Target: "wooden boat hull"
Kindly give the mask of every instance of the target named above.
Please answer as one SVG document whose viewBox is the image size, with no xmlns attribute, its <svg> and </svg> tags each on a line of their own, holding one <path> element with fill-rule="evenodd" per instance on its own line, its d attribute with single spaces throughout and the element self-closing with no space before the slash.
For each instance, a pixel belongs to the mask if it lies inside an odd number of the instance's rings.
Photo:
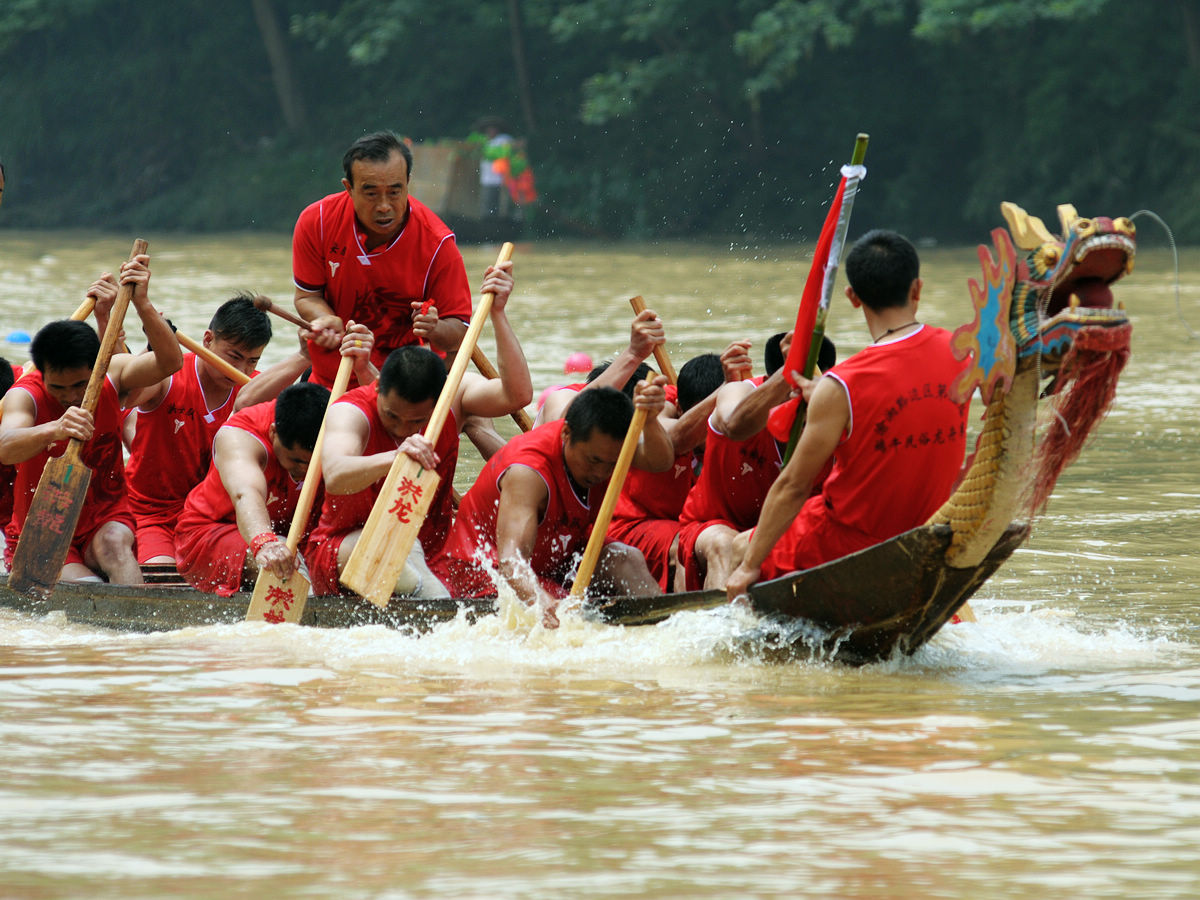
<svg viewBox="0 0 1200 900">
<path fill-rule="evenodd" d="M 1014 522 L 980 564 L 968 569 L 949 568 L 943 562 L 952 531 L 948 526 L 923 526 L 856 554 L 801 573 L 758 584 L 750 591 L 753 610 L 788 625 L 787 632 L 816 657 L 857 664 L 885 659 L 897 652 L 911 654 L 930 638 L 1027 537 L 1029 525 Z M 0 605 L 36 614 L 62 611 L 71 622 L 119 630 L 149 632 L 244 621 L 250 596 L 247 592 L 224 598 L 187 587 L 160 583 L 140 586 L 60 583 L 48 599 L 31 598 L 8 588 L 6 578 L 0 581 Z M 300 624 L 316 627 L 341 628 L 375 624 L 420 631 L 463 614 L 471 620 L 496 612 L 496 598 L 421 600 L 394 598 L 384 610 L 358 597 L 310 597 Z M 589 619 L 612 625 L 651 625 L 677 612 L 717 607 L 726 603 L 721 591 L 698 591 L 652 597 L 598 599 L 584 609 Z"/>
</svg>

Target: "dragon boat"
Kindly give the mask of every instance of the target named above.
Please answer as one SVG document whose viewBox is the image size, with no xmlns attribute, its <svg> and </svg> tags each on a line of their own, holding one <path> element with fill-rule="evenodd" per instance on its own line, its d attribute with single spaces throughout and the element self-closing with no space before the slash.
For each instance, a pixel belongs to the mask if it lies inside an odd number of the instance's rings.
<svg viewBox="0 0 1200 900">
<path fill-rule="evenodd" d="M 962 400 L 979 390 L 986 408 L 976 445 L 951 496 L 926 524 L 853 555 L 751 587 L 748 603 L 757 614 L 781 621 L 790 640 L 816 657 L 858 665 L 916 651 L 938 631 L 1025 540 L 1064 468 L 1074 459 L 1113 401 L 1118 377 L 1128 358 L 1132 327 L 1122 306 L 1113 304 L 1112 284 L 1133 270 L 1136 228 L 1128 218 L 1081 218 L 1071 205 L 1058 206 L 1062 234 L 1052 235 L 1041 220 L 1006 202 L 1001 208 L 1009 227 L 992 231 L 993 246 L 978 248 L 984 278 L 967 283 L 976 316 L 954 333 L 953 347 L 970 364 L 953 388 Z M 0 605 L 39 614 L 61 611 L 72 622 L 123 630 L 155 631 L 244 620 L 251 595 L 220 597 L 184 586 L 172 572 L 150 569 L 144 586 L 59 583 L 49 598 L 31 598 L 0 583 Z M 301 624 L 319 627 L 347 627 L 370 624 L 421 630 L 457 617 L 477 618 L 497 612 L 497 598 L 419 600 L 394 597 L 384 609 L 353 596 L 309 598 Z M 589 598 L 582 611 L 587 618 L 611 625 L 652 625 L 678 612 L 716 607 L 726 602 L 723 591 L 700 591 L 651 597 Z M 1039 400 L 1054 409 L 1039 422 Z"/>
</svg>

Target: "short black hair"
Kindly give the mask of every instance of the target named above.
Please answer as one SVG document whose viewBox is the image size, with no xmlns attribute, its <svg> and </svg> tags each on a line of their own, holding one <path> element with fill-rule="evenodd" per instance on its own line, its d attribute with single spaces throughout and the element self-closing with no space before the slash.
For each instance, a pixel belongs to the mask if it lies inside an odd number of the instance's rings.
<svg viewBox="0 0 1200 900">
<path fill-rule="evenodd" d="M 265 347 L 272 337 L 272 328 L 268 313 L 255 307 L 253 294 L 246 292 L 240 292 L 220 305 L 210 321 L 208 328 L 216 338 L 227 340 L 244 348 L 253 349 Z"/>
<path fill-rule="evenodd" d="M 95 330 L 86 322 L 66 319 L 51 322 L 42 327 L 35 335 L 30 346 L 31 357 L 36 369 L 44 375 L 47 368 L 62 370 L 80 367 L 93 367 L 99 353 L 101 341 Z"/>
<path fill-rule="evenodd" d="M 447 377 L 445 363 L 437 354 L 427 348 L 416 345 L 406 345 L 390 352 L 379 374 L 377 386 L 379 394 L 397 393 L 400 398 L 410 403 L 418 403 L 439 397 Z"/>
<path fill-rule="evenodd" d="M 771 375 L 781 367 L 785 360 L 782 352 L 781 343 L 787 332 L 780 332 L 773 335 L 767 341 L 764 348 L 764 364 L 767 375 Z"/>
<path fill-rule="evenodd" d="M 869 309 L 876 310 L 906 306 L 911 285 L 919 276 L 919 258 L 915 248 L 906 238 L 896 232 L 879 229 L 870 231 L 859 239 L 847 254 L 845 266 L 847 280 L 857 296 Z"/>
<path fill-rule="evenodd" d="M 788 332 L 781 332 L 768 339 L 765 349 L 764 360 L 767 376 L 771 375 L 781 367 L 785 361 L 780 344 Z M 836 364 L 836 347 L 833 341 L 823 334 L 817 360 L 817 367 L 823 374 Z"/>
<path fill-rule="evenodd" d="M 5 394 L 15 381 L 15 372 L 10 362 L 6 359 L 0 356 L 0 395 Z"/>
<path fill-rule="evenodd" d="M 379 162 L 386 162 L 394 153 L 399 152 L 406 161 L 407 176 L 411 176 L 413 160 L 411 149 L 393 131 L 381 131 L 361 136 L 345 152 L 342 163 L 346 180 L 353 186 L 352 165 L 355 161 L 364 160 Z"/>
<path fill-rule="evenodd" d="M 681 412 L 686 412 L 718 389 L 724 381 L 724 373 L 719 355 L 715 353 L 705 353 L 688 360 L 679 370 L 677 380 L 677 404 Z"/>
<path fill-rule="evenodd" d="M 628 398 L 632 399 L 637 383 L 648 378 L 651 371 L 650 366 L 643 361 L 636 369 L 621 389 Z M 591 369 L 586 378 L 586 383 L 590 384 L 611 366 L 612 361 L 607 361 Z"/>
<path fill-rule="evenodd" d="M 580 391 L 568 407 L 564 418 L 566 426 L 570 429 L 570 439 L 572 443 L 589 440 L 595 430 L 619 440 L 624 439 L 632 419 L 634 408 L 632 400 L 621 391 L 610 387 L 595 387 Z"/>
<path fill-rule="evenodd" d="M 280 393 L 276 401 L 274 422 L 278 439 L 288 449 L 300 448 L 312 452 L 319 434 L 330 392 L 327 388 L 312 382 L 304 382 L 288 386 Z"/>
</svg>

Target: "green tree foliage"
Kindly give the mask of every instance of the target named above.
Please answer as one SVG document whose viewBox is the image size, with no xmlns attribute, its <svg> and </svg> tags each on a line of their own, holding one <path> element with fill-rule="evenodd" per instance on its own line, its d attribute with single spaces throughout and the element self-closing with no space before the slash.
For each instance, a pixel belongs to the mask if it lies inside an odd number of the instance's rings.
<svg viewBox="0 0 1200 900">
<path fill-rule="evenodd" d="M 889 225 L 919 237 L 975 241 L 998 222 L 997 204 L 1008 198 L 1051 219 L 1056 202 L 1073 202 L 1085 213 L 1125 213 L 1148 206 L 1163 214 L 1183 240 L 1200 240 L 1200 215 L 1187 200 L 1200 178 L 1196 108 L 1200 100 L 1200 4 L 1197 0 L 1136 4 L 1105 0 L 446 0 L 180 0 L 168 5 L 115 0 L 10 0 L 0 8 L 0 153 L 10 171 L 3 224 L 186 228 L 288 228 L 302 205 L 338 185 L 340 152 L 358 134 L 386 126 L 419 140 L 465 136 L 482 114 L 503 115 L 528 144 L 543 201 L 538 223 L 546 231 L 638 236 L 703 235 L 812 238 L 857 131 L 873 135 L 856 226 Z"/>
</svg>

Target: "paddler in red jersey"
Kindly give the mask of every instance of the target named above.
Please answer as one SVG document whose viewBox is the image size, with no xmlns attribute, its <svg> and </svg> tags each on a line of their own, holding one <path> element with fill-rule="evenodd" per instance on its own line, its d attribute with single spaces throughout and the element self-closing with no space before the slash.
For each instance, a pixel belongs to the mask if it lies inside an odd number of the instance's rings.
<svg viewBox="0 0 1200 900">
<path fill-rule="evenodd" d="M 407 454 L 442 477 L 396 591 L 401 593 L 448 597 L 448 592 L 426 565 L 441 553 L 453 522 L 452 489 L 459 449 L 459 425 L 471 417 L 489 418 L 507 415 L 527 405 L 532 398 L 532 382 L 525 357 L 506 313 L 513 284 L 511 261 L 487 268 L 481 291 L 494 294 L 490 317 L 496 341 L 498 378 L 490 379 L 466 371 L 451 403 L 450 412 L 434 446 L 423 434 L 444 386 L 447 373 L 442 360 L 427 348 L 408 346 L 392 351 L 375 382 L 351 390 L 331 406 L 322 457 L 325 494 L 318 525 L 305 553 L 317 593 L 342 593 L 339 579 L 398 452 Z"/>
<path fill-rule="evenodd" d="M 750 362 L 747 341 L 732 342 L 720 356 L 712 352 L 692 358 L 678 370 L 678 388 L 667 386 L 667 403 L 660 418 L 675 447 L 676 457 L 672 468 L 660 473 L 631 468 L 622 490 L 608 532 L 609 539 L 630 544 L 642 552 L 650 570 L 664 591 L 680 591 L 710 587 L 722 587 L 732 567 L 730 547 L 737 532 L 724 522 L 697 521 L 684 523 L 679 519 L 703 459 L 705 439 L 719 388 L 724 383 L 738 380 Z"/>
<path fill-rule="evenodd" d="M 121 432 L 121 407 L 133 391 L 155 384 L 179 370 L 183 356 L 169 325 L 148 300 L 149 257 L 144 254 L 122 264 L 120 283 L 135 285 L 131 300 L 153 350 L 144 354 L 117 353 L 111 359 L 94 414 L 80 407 L 102 342 L 96 332 L 85 322 L 65 320 L 48 323 L 35 336 L 30 348 L 35 369 L 24 373 L 5 396 L 0 431 L 0 462 L 17 466 L 12 515 L 6 529 L 6 563 L 10 565 L 22 527 L 39 527 L 25 521 L 42 472 L 49 457 L 63 454 L 71 437 L 85 442 L 80 457 L 93 472 L 60 581 L 98 581 L 103 576 L 113 583 L 138 584 L 143 582 L 134 549 L 134 520 L 128 501 Z M 89 287 L 88 295 L 96 298 L 97 319 L 105 321 L 118 292 L 117 280 L 107 273 Z"/>
<path fill-rule="evenodd" d="M 493 571 L 526 603 L 541 608 L 546 626 L 557 626 L 556 607 L 566 593 L 599 509 L 636 406 L 647 410 L 648 416 L 632 465 L 662 472 L 673 464 L 674 449 L 658 418 L 665 402 L 664 377 L 640 384 L 632 401 L 616 388 L 603 387 L 582 391 L 570 405 L 564 419 L 548 423 L 516 437 L 487 462 L 462 502 L 442 559 L 435 562 L 435 571 L 455 596 L 484 596 L 496 593 Z M 643 596 L 661 593 L 640 552 L 624 544 L 608 543 L 601 554 L 591 583 L 602 592 Z"/>
<path fill-rule="evenodd" d="M 967 364 L 954 358 L 948 331 L 920 323 L 917 316 L 921 287 L 918 256 L 913 245 L 894 231 L 873 231 L 862 237 L 846 256 L 847 298 L 863 312 L 872 343 L 813 382 L 801 383 L 808 405 L 806 422 L 795 451 L 768 495 L 756 528 L 739 536 L 734 548 L 741 560 L 725 587 L 731 600 L 745 594 L 752 584 L 836 559 L 886 540 L 925 522 L 948 496 L 960 472 L 966 445 L 967 404 L 953 401 L 949 386 Z M 819 495 L 810 496 L 816 477 L 832 456 L 834 465 Z"/>
<path fill-rule="evenodd" d="M 197 589 L 226 596 L 252 584 L 260 570 L 266 568 L 283 581 L 290 578 L 298 561 L 282 537 L 288 532 L 327 405 L 329 390 L 307 382 L 285 388 L 276 399 L 237 412 L 218 430 L 213 446 L 212 464 L 204 479 L 188 495 L 177 526 L 175 553 L 180 574 Z"/>
<path fill-rule="evenodd" d="M 195 353 L 185 353 L 180 371 L 129 398 L 137 416 L 127 467 L 130 502 L 136 523 L 136 544 L 139 563 L 174 563 L 175 527 L 188 494 L 208 473 L 215 433 L 233 413 L 241 385 Z M 202 346 L 250 377 L 273 333 L 267 314 L 256 308 L 251 295 L 240 294 L 219 305 L 202 337 Z"/>
<path fill-rule="evenodd" d="M 293 272 L 296 310 L 310 325 L 311 381 L 331 386 L 339 363 L 339 350 L 349 319 L 366 326 L 374 335 L 373 364 L 380 368 L 393 349 L 424 340 L 442 357 L 456 350 L 465 334 L 472 310 L 471 290 L 454 234 L 430 209 L 408 194 L 413 157 L 410 148 L 392 132 L 379 132 L 357 139 L 343 156 L 343 190 L 311 204 L 300 214 L 293 233 Z"/>
</svg>

